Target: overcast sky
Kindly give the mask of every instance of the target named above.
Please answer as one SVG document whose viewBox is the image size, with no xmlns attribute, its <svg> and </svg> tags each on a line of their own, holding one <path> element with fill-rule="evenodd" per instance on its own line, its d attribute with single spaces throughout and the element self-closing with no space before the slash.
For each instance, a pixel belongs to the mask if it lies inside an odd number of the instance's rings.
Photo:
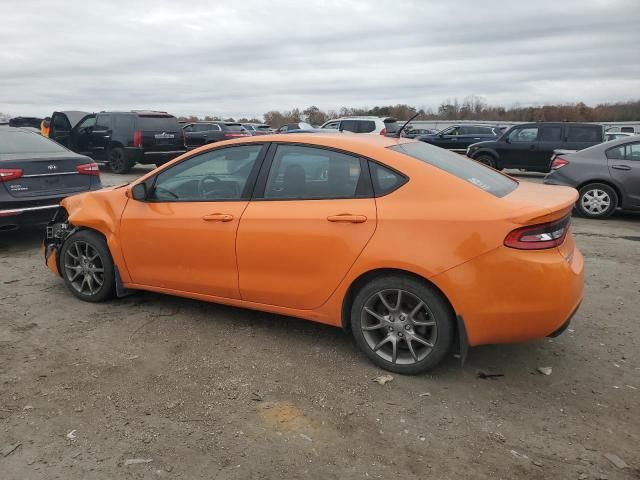
<svg viewBox="0 0 640 480">
<path fill-rule="evenodd" d="M 14 115 L 48 115 L 55 109 L 160 109 L 179 115 L 258 116 L 271 109 L 288 109 L 316 105 L 323 109 L 403 103 L 436 109 L 442 100 L 476 94 L 491 104 L 507 106 L 580 101 L 591 104 L 640 98 L 640 0 L 502 0 L 408 1 L 396 0 L 294 1 L 244 0 L 239 2 L 134 0 L 74 1 L 0 0 L 0 111 Z"/>
</svg>

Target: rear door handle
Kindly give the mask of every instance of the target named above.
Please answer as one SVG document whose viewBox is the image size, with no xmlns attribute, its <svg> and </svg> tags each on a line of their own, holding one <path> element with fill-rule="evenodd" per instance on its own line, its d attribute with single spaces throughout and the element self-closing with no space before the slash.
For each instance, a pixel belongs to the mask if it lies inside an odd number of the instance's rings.
<svg viewBox="0 0 640 480">
<path fill-rule="evenodd" d="M 227 214 L 217 213 L 212 214 L 206 215 L 202 217 L 204 221 L 211 221 L 228 222 L 233 220 L 233 215 Z"/>
<path fill-rule="evenodd" d="M 367 221 L 367 217 L 363 215 L 340 214 L 338 215 L 334 215 L 326 217 L 328 221 L 333 222 L 358 223 L 363 223 Z"/>
<path fill-rule="evenodd" d="M 626 165 L 612 165 L 611 168 L 618 170 L 628 171 L 631 170 L 631 167 Z"/>
</svg>

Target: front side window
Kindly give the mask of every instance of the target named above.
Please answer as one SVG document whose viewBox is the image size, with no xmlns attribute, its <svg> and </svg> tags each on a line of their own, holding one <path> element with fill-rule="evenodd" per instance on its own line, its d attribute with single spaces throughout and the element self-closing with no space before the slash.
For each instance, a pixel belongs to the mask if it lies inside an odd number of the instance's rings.
<svg viewBox="0 0 640 480">
<path fill-rule="evenodd" d="M 96 122 L 96 117 L 88 117 L 79 124 L 77 128 L 78 130 L 83 129 L 84 129 L 95 126 Z"/>
<path fill-rule="evenodd" d="M 277 149 L 267 180 L 264 197 L 268 199 L 317 199 L 350 198 L 355 197 L 361 171 L 359 158 L 329 150 L 317 148 L 292 145 L 280 145 Z"/>
<path fill-rule="evenodd" d="M 149 200 L 159 202 L 238 200 L 243 198 L 243 192 L 262 148 L 260 144 L 256 145 L 232 147 L 208 151 L 179 163 L 157 175 Z"/>
<path fill-rule="evenodd" d="M 461 134 L 461 127 L 451 127 L 441 132 L 445 135 L 449 135 L 456 136 Z"/>
<path fill-rule="evenodd" d="M 109 129 L 111 126 L 111 117 L 108 115 L 98 115 L 96 120 L 96 124 L 95 125 L 97 129 Z"/>
<path fill-rule="evenodd" d="M 516 143 L 521 142 L 531 142 L 535 141 L 538 135 L 538 127 L 527 127 L 523 128 L 519 128 L 515 129 L 510 133 L 508 138 L 512 142 Z"/>
<path fill-rule="evenodd" d="M 321 128 L 325 129 L 338 129 L 340 124 L 340 121 L 334 121 L 336 122 L 331 122 L 326 124 Z"/>
</svg>

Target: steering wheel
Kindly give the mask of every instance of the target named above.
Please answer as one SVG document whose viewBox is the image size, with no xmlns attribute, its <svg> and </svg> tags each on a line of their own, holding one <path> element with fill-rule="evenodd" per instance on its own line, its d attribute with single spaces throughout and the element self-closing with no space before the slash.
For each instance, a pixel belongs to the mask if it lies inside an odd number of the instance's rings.
<svg viewBox="0 0 640 480">
<path fill-rule="evenodd" d="M 220 183 L 222 181 L 214 175 L 206 175 L 200 179 L 198 183 L 198 192 L 202 198 L 206 198 L 210 194 L 215 190 L 206 190 L 206 183 L 213 183 L 213 185 Z"/>
</svg>

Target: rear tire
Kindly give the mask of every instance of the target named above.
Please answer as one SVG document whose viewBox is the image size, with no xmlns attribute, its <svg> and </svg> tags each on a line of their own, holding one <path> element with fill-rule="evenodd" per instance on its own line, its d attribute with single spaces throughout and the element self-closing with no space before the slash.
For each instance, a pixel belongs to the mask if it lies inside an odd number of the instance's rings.
<svg viewBox="0 0 640 480">
<path fill-rule="evenodd" d="M 475 160 L 488 166 L 495 169 L 497 168 L 496 160 L 493 156 L 486 154 L 482 154 L 474 158 Z"/>
<path fill-rule="evenodd" d="M 82 230 L 68 237 L 60 251 L 60 271 L 66 285 L 73 294 L 82 300 L 90 302 L 100 302 L 113 298 L 116 292 L 115 277 L 115 269 L 112 258 L 105 241 L 98 233 L 88 230 Z"/>
<path fill-rule="evenodd" d="M 356 343 L 372 362 L 383 369 L 402 374 L 418 374 L 429 370 L 438 365 L 451 349 L 454 335 L 455 317 L 447 302 L 435 288 L 408 276 L 396 275 L 384 275 L 376 278 L 365 285 L 355 296 L 351 310 L 351 329 Z"/>
<path fill-rule="evenodd" d="M 595 219 L 601 219 L 609 217 L 615 210 L 618 205 L 618 196 L 615 190 L 608 185 L 600 183 L 592 183 L 581 188 L 579 192 L 579 198 L 576 204 L 577 211 L 583 217 Z"/>
<path fill-rule="evenodd" d="M 108 159 L 108 164 L 110 168 L 114 173 L 123 174 L 128 173 L 131 169 L 135 163 L 127 158 L 124 149 L 120 147 L 114 147 L 109 150 Z"/>
</svg>

